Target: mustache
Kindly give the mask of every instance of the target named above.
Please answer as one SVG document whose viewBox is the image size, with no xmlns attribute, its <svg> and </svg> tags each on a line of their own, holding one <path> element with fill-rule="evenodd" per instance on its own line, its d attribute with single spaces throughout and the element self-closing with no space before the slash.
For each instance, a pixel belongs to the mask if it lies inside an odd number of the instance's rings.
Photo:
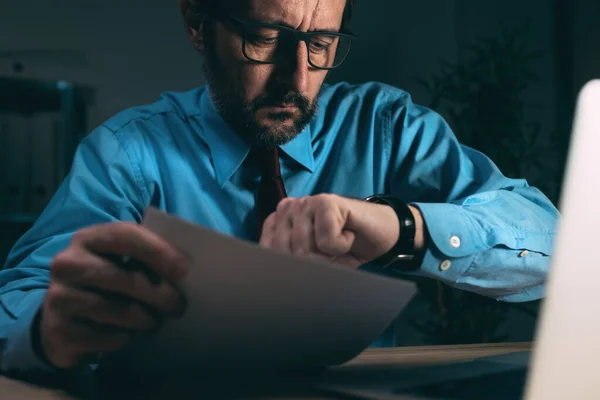
<svg viewBox="0 0 600 400">
<path fill-rule="evenodd" d="M 253 109 L 257 110 L 263 107 L 276 106 L 280 106 L 284 105 L 289 106 L 294 106 L 304 113 L 309 112 L 311 104 L 308 98 L 298 93 L 294 92 L 290 92 L 284 95 L 279 95 L 275 96 L 271 95 L 255 100 L 252 105 Z"/>
</svg>

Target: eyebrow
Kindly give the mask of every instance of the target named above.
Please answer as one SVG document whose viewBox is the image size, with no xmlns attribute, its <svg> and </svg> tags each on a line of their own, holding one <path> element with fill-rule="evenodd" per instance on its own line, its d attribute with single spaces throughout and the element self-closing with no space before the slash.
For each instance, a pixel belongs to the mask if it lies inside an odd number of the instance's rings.
<svg viewBox="0 0 600 400">
<path fill-rule="evenodd" d="M 291 29 L 296 29 L 288 23 L 280 19 L 275 19 L 259 20 L 252 18 L 248 19 L 253 22 L 270 24 L 275 25 L 277 25 L 287 27 Z M 325 32 L 340 33 L 340 29 L 331 27 L 330 28 L 310 30 L 307 32 Z"/>
</svg>

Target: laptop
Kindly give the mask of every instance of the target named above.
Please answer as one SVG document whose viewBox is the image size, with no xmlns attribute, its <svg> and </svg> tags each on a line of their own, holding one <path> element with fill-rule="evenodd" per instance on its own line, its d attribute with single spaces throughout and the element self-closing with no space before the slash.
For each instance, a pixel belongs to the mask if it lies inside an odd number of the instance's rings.
<svg viewBox="0 0 600 400">
<path fill-rule="evenodd" d="M 597 363 L 600 358 L 600 315 L 595 311 L 600 309 L 600 260 L 596 259 L 595 249 L 599 244 L 600 210 L 598 206 L 600 199 L 600 120 L 600 79 L 588 83 L 581 91 L 578 101 L 560 208 L 563 216 L 557 237 L 547 292 L 537 329 L 536 339 L 526 391 L 526 400 L 573 399 L 600 399 L 600 385 Z"/>
<path fill-rule="evenodd" d="M 388 400 L 409 399 L 413 400 L 466 399 L 506 400 L 523 398 L 529 400 L 600 399 L 600 381 L 597 364 L 600 359 L 600 318 L 595 311 L 600 308 L 600 262 L 594 251 L 600 240 L 600 130 L 600 80 L 594 80 L 585 85 L 579 95 L 567 162 L 560 208 L 562 216 L 555 245 L 545 299 L 539 317 L 533 351 L 479 359 L 469 362 L 385 371 L 359 373 L 331 384 L 327 388 L 346 394 L 368 399 Z"/>
</svg>

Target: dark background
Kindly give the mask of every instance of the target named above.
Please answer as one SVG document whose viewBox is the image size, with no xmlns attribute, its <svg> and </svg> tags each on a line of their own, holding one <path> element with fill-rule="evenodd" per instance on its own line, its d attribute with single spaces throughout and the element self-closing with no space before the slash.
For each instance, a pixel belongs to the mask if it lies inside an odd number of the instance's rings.
<svg viewBox="0 0 600 400">
<path fill-rule="evenodd" d="M 356 10 L 350 29 L 361 38 L 344 67 L 330 75 L 329 81 L 382 81 L 410 91 L 416 102 L 433 107 L 447 117 L 461 141 L 489 154 L 508 175 L 523 176 L 546 193 L 558 206 L 564 159 L 567 150 L 576 95 L 586 81 L 600 76 L 600 4 L 599 0 L 418 0 L 356 0 Z M 165 90 L 187 90 L 203 83 L 200 57 L 191 48 L 184 32 L 177 0 L 60 0 L 49 2 L 42 0 L 0 0 L 0 264 L 15 240 L 31 225 L 67 171 L 76 141 L 104 120 L 127 107 L 153 102 Z M 417 344 L 532 340 L 539 303 L 508 305 L 448 289 L 435 282 L 422 282 L 420 294 L 399 319 L 400 345 Z"/>
</svg>

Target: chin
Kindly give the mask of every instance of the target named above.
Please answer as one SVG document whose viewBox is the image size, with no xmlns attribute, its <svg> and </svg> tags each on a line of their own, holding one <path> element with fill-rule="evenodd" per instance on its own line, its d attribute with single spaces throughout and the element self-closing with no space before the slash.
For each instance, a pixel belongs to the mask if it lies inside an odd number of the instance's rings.
<svg viewBox="0 0 600 400">
<path fill-rule="evenodd" d="M 282 118 L 281 116 L 275 118 L 271 118 L 271 116 L 267 116 L 257 121 L 259 126 L 262 131 L 267 132 L 270 137 L 272 135 L 277 136 L 279 132 L 287 132 L 295 127 L 295 119 L 291 117 L 286 118 Z"/>
<path fill-rule="evenodd" d="M 262 125 L 259 133 L 254 138 L 255 143 L 268 147 L 284 145 L 288 143 L 297 137 L 299 133 L 293 123 L 286 124 L 278 123 Z"/>
</svg>

